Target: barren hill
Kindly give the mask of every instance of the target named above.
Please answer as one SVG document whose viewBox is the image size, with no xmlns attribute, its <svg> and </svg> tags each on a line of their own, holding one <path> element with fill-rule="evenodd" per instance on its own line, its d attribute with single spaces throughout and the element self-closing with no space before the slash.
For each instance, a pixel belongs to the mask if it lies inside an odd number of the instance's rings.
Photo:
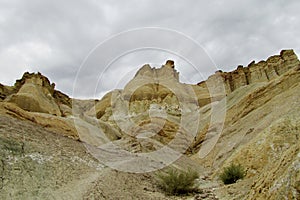
<svg viewBox="0 0 300 200">
<path fill-rule="evenodd" d="M 173 199 L 192 198 L 167 196 L 156 186 L 153 176 L 156 171 L 170 166 L 181 169 L 192 168 L 200 172 L 199 187 L 208 192 L 208 199 L 300 199 L 300 111 L 300 62 L 293 50 L 284 50 L 278 55 L 272 56 L 265 61 L 251 62 L 247 67 L 239 66 L 232 72 L 218 71 L 206 80 L 195 85 L 180 83 L 179 76 L 173 61 L 168 61 L 160 68 L 153 68 L 147 64 L 142 67 L 124 89 L 111 91 L 100 100 L 77 100 L 55 90 L 55 85 L 40 73 L 36 74 L 25 73 L 21 79 L 13 86 L 0 85 L 0 179 L 1 199 L 160 199 Z M 232 163 L 240 163 L 247 171 L 246 177 L 232 185 L 223 185 L 218 177 L 223 168 Z"/>
</svg>

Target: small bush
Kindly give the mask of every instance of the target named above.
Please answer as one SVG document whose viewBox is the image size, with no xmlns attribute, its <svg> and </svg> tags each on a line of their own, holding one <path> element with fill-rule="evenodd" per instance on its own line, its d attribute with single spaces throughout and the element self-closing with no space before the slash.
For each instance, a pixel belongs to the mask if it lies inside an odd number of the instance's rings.
<svg viewBox="0 0 300 200">
<path fill-rule="evenodd" d="M 182 171 L 173 169 L 171 169 L 166 172 L 161 172 L 157 174 L 158 185 L 168 194 L 174 195 L 183 194 L 184 194 L 195 191 L 195 181 L 199 176 L 197 172 L 195 171 L 190 170 L 186 171 Z"/>
<path fill-rule="evenodd" d="M 237 180 L 242 179 L 244 178 L 246 174 L 244 168 L 239 164 L 237 165 L 232 163 L 229 167 L 224 168 L 223 172 L 220 174 L 220 178 L 223 182 L 225 184 L 231 184 L 236 182 Z"/>
</svg>

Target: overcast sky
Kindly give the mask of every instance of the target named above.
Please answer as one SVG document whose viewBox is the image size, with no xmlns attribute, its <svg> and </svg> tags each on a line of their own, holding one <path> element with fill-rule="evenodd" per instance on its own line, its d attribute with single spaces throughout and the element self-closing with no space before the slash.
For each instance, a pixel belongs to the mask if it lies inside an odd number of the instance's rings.
<svg viewBox="0 0 300 200">
<path fill-rule="evenodd" d="M 233 70 L 240 64 L 245 66 L 253 60 L 260 61 L 278 53 L 283 49 L 293 49 L 300 56 L 300 0 L 246 0 L 242 1 L 234 0 L 204 0 L 171 0 L 129 0 L 125 1 L 77 0 L 0 0 L 0 82 L 7 85 L 12 85 L 25 71 L 34 72 L 39 71 L 49 78 L 51 82 L 55 82 L 58 89 L 71 96 L 84 98 L 99 97 L 107 91 L 123 86 L 143 64 L 148 63 L 155 67 L 159 67 L 168 59 L 175 60 L 177 69 L 181 74 L 181 80 L 190 83 L 196 83 L 218 69 L 225 71 Z M 201 59 L 206 67 L 198 66 Z M 75 93 L 72 92 L 75 85 Z"/>
</svg>

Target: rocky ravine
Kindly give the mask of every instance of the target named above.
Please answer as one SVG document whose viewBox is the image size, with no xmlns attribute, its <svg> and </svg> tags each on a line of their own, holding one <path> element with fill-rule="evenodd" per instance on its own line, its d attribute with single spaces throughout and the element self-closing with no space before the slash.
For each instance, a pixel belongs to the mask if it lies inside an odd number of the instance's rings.
<svg viewBox="0 0 300 200">
<path fill-rule="evenodd" d="M 173 61 L 169 61 L 158 69 L 145 64 L 123 90 L 116 90 L 107 94 L 100 100 L 75 100 L 56 90 L 54 85 L 44 75 L 27 73 L 13 86 L 0 85 L 0 151 L 1 155 L 0 176 L 1 199 L 170 199 L 193 198 L 191 197 L 168 197 L 157 188 L 153 179 L 153 172 L 140 174 L 120 172 L 109 168 L 122 169 L 129 172 L 150 171 L 170 165 L 180 169 L 192 168 L 200 172 L 199 186 L 208 194 L 196 195 L 195 199 L 206 197 L 224 199 L 298 199 L 300 195 L 300 150 L 299 130 L 300 126 L 300 82 L 300 62 L 292 50 L 284 50 L 279 54 L 258 63 L 252 62 L 246 67 L 239 66 L 232 72 L 218 71 L 207 80 L 196 85 L 179 83 L 179 73 L 175 70 Z M 223 167 L 233 162 L 242 164 L 247 170 L 246 179 L 225 187 L 218 179 L 218 175 Z M 179 153 L 184 153 L 182 157 L 177 160 Z M 139 159 L 138 164 L 132 160 Z"/>
</svg>

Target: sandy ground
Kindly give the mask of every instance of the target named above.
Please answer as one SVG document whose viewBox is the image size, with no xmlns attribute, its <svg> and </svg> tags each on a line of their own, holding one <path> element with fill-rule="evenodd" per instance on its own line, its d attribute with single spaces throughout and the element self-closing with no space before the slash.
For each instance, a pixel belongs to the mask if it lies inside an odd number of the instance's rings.
<svg viewBox="0 0 300 200">
<path fill-rule="evenodd" d="M 89 154 L 82 143 L 59 135 L 46 130 L 42 127 L 31 122 L 13 118 L 9 116 L 0 115 L 0 151 L 1 155 L 0 178 L 0 199 L 193 199 L 195 195 L 178 197 L 172 196 L 167 196 L 157 187 L 153 173 L 136 174 L 117 171 L 105 166 Z M 196 168 L 200 173 L 204 174 L 204 170 L 187 157 L 182 157 L 173 165 L 179 168 Z"/>
</svg>

